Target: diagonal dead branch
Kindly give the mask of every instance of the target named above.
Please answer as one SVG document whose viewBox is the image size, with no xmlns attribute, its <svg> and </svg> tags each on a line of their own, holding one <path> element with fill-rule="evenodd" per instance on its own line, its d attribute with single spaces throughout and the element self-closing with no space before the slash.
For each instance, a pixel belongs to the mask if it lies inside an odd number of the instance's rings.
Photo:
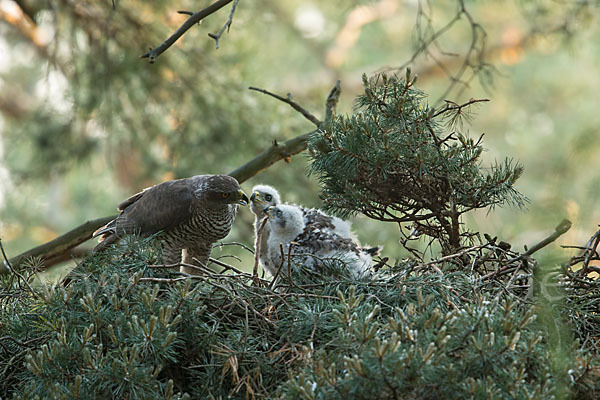
<svg viewBox="0 0 600 400">
<path fill-rule="evenodd" d="M 53 258 L 90 239 L 95 230 L 109 222 L 117 216 L 115 215 L 110 216 L 89 221 L 58 237 L 46 243 L 29 250 L 17 256 L 11 258 L 9 261 L 13 266 L 18 267 L 24 262 L 32 257 L 40 257 L 44 259 Z M 0 269 L 0 274 L 8 272 L 6 269 Z"/>
<path fill-rule="evenodd" d="M 216 48 L 217 49 L 219 49 L 219 41 L 222 35 L 225 31 L 229 32 L 230 27 L 233 21 L 233 17 L 237 6 L 239 2 L 239 0 L 234 0 L 230 14 L 226 22 L 220 30 L 215 34 L 209 33 L 208 36 L 215 40 Z"/>
<path fill-rule="evenodd" d="M 114 219 L 116 215 L 89 221 L 58 237 L 51 241 L 31 249 L 10 259 L 10 263 L 17 268 L 24 262 L 32 257 L 40 257 L 43 261 L 59 256 L 90 239 L 95 230 Z M 308 139 L 319 130 L 314 130 L 280 143 L 274 142 L 270 147 L 240 167 L 230 172 L 229 175 L 235 178 L 241 183 L 258 174 L 280 160 L 289 161 L 290 157 L 306 150 Z M 340 93 L 339 80 L 331 91 L 326 101 L 326 115 L 334 115 Z M 0 275 L 6 274 L 10 271 L 0 263 Z"/>
<path fill-rule="evenodd" d="M 526 259 L 536 252 L 540 250 L 556 240 L 570 229 L 572 223 L 565 218 L 555 229 L 553 233 L 541 241 L 535 244 L 522 254 L 520 254 L 505 262 L 505 267 L 489 273 L 480 278 L 482 281 L 509 273 L 516 267 L 513 263 Z"/>
<path fill-rule="evenodd" d="M 193 26 L 206 17 L 214 13 L 234 0 L 219 0 L 200 11 L 193 13 L 174 33 L 156 48 L 151 48 L 148 52 L 141 56 L 141 58 L 148 58 L 149 63 L 154 63 L 157 57 L 170 47 L 185 33 Z"/>
<path fill-rule="evenodd" d="M 317 118 L 297 103 L 294 100 L 293 102 L 291 93 L 288 93 L 287 99 L 278 95 L 261 88 L 253 87 L 249 87 L 248 89 L 260 92 L 266 94 L 275 98 L 289 105 L 318 127 L 323 123 Z"/>
</svg>

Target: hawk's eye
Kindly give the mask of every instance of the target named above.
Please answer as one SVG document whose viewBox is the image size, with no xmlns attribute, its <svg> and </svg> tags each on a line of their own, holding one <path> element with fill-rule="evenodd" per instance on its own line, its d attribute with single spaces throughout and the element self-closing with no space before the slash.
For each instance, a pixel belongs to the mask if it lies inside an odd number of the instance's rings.
<svg viewBox="0 0 600 400">
<path fill-rule="evenodd" d="M 222 198 L 223 198 L 225 199 L 229 197 L 231 195 L 228 193 L 223 193 L 221 194 Z"/>
<path fill-rule="evenodd" d="M 265 198 L 267 201 L 271 201 L 272 199 L 272 195 L 268 194 L 265 196 Z"/>
</svg>

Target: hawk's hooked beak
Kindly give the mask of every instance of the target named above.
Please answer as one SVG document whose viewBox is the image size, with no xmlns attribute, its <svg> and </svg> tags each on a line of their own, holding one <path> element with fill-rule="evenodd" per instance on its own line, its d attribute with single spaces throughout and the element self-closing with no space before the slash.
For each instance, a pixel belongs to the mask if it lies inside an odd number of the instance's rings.
<svg viewBox="0 0 600 400">
<path fill-rule="evenodd" d="M 238 189 L 238 195 L 240 199 L 238 203 L 239 204 L 245 206 L 246 206 L 249 204 L 249 200 L 246 194 L 240 189 L 239 191 Z"/>
</svg>

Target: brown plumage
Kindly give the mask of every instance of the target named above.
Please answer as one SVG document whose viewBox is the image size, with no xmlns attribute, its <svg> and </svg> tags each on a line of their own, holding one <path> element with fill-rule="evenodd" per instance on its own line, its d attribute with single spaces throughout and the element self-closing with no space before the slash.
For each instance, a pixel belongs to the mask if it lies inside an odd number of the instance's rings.
<svg viewBox="0 0 600 400">
<path fill-rule="evenodd" d="M 213 245 L 217 241 L 224 238 L 229 232 L 233 223 L 239 204 L 246 205 L 248 200 L 235 179 L 226 175 L 200 175 L 187 178 L 164 182 L 144 190 L 130 197 L 118 205 L 119 216 L 95 232 L 93 236 L 101 236 L 101 242 L 94 250 L 99 251 L 128 234 L 147 236 L 161 232 L 159 236 L 163 252 L 163 262 L 170 264 L 181 262 L 206 265 Z M 194 273 L 192 269 L 182 268 L 182 272 Z"/>
</svg>

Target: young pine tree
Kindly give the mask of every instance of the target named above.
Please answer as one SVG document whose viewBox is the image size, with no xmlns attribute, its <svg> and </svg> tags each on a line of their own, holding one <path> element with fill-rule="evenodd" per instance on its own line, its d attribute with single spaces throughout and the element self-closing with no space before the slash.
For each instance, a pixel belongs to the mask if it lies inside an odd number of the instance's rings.
<svg viewBox="0 0 600 400">
<path fill-rule="evenodd" d="M 506 204 L 521 206 L 528 200 L 513 187 L 523 170 L 522 166 L 508 159 L 488 167 L 482 167 L 480 159 L 483 149 L 480 138 L 475 141 L 459 131 L 464 120 L 469 118 L 469 107 L 483 100 L 472 100 L 462 105 L 449 102 L 439 109 L 428 107 L 424 93 L 415 88 L 416 79 L 408 70 L 405 79 L 381 74 L 369 79 L 363 75 L 365 92 L 356 99 L 356 113 L 350 116 L 339 116 L 310 140 L 309 147 L 312 160 L 311 172 L 319 177 L 323 188 L 322 195 L 326 208 L 342 216 L 361 213 L 376 220 L 394 222 L 399 224 L 412 223 L 416 231 L 429 236 L 440 243 L 444 254 L 448 254 L 461 247 L 469 234 L 461 229 L 461 215 L 471 210 Z"/>
</svg>

